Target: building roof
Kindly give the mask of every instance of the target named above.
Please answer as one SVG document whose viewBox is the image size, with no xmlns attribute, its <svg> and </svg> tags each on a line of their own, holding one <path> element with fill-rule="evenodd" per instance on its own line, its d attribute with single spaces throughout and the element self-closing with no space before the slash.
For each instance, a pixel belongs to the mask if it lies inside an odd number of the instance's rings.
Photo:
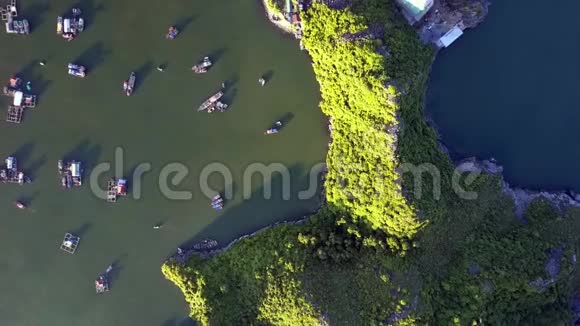
<svg viewBox="0 0 580 326">
<path fill-rule="evenodd" d="M 447 47 L 453 43 L 456 40 L 463 34 L 463 31 L 456 25 L 444 35 L 439 39 L 439 42 L 442 46 Z"/>
<path fill-rule="evenodd" d="M 429 10 L 433 5 L 433 0 L 397 0 L 402 9 L 404 14 L 407 19 L 412 24 L 420 20 Z"/>
</svg>

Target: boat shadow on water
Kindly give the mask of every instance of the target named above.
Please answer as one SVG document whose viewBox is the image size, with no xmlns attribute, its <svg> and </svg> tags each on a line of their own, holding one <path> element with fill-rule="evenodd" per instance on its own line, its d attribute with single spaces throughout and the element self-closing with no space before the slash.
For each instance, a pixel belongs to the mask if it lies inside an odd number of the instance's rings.
<svg viewBox="0 0 580 326">
<path fill-rule="evenodd" d="M 93 226 L 93 225 L 94 224 L 86 222 L 88 223 L 83 223 L 82 225 L 75 229 L 70 232 L 72 234 L 82 239 L 83 239 Z"/>
<path fill-rule="evenodd" d="M 28 6 L 25 6 L 22 12 L 24 17 L 29 21 L 30 25 L 30 32 L 34 32 L 35 28 L 41 25 L 46 17 L 47 17 L 46 13 L 51 9 L 50 5 L 47 1 L 43 3 L 34 3 Z"/>
<path fill-rule="evenodd" d="M 223 56 L 227 50 L 223 47 L 220 47 L 207 54 L 211 60 L 214 65 L 216 65 L 220 60 Z"/>
<path fill-rule="evenodd" d="M 181 18 L 174 23 L 173 26 L 181 33 L 194 21 L 196 17 L 194 16 L 189 16 Z"/>
<path fill-rule="evenodd" d="M 65 154 L 62 158 L 65 162 L 76 161 L 80 161 L 82 166 L 81 175 L 83 179 L 86 177 L 86 173 L 92 170 L 98 163 L 98 161 L 102 153 L 102 149 L 101 145 L 92 143 L 86 139 L 82 141 L 71 150 Z"/>
<path fill-rule="evenodd" d="M 73 9 L 77 8 L 81 10 L 81 16 L 84 21 L 84 30 L 86 31 L 88 27 L 93 24 L 98 13 L 106 11 L 106 7 L 102 3 L 96 4 L 94 0 L 80 0 L 76 2 L 65 11 L 59 16 L 67 17 L 71 15 Z"/>
<path fill-rule="evenodd" d="M 90 74 L 98 67 L 104 63 L 106 58 L 110 55 L 111 51 L 107 49 L 102 41 L 98 41 L 84 51 L 75 59 L 74 63 L 85 66 L 88 71 L 88 74 Z"/>
<path fill-rule="evenodd" d="M 145 81 L 154 70 L 155 69 L 153 61 L 149 60 L 148 60 L 140 66 L 135 70 L 134 69 L 136 76 L 136 80 L 134 88 L 134 92 L 135 92 L 143 85 Z"/>
<path fill-rule="evenodd" d="M 111 264 L 112 269 L 107 273 L 106 274 L 109 285 L 109 287 L 113 288 L 116 281 L 118 280 L 121 273 L 123 269 L 121 262 L 127 255 L 128 254 L 123 254 L 125 255 L 122 255 L 118 258 L 114 260 Z"/>
</svg>

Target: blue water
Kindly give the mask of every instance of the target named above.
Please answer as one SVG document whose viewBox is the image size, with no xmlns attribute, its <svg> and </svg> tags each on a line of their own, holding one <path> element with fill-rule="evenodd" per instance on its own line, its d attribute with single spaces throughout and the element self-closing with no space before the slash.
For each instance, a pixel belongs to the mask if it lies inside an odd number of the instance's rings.
<svg viewBox="0 0 580 326">
<path fill-rule="evenodd" d="M 428 91 L 426 110 L 436 124 L 444 144 L 448 146 L 453 158 L 458 159 L 473 156 L 484 158 L 494 157 L 505 168 L 504 173 L 507 181 L 518 186 L 540 189 L 569 189 L 580 190 L 580 147 L 577 141 L 580 137 L 580 39 L 577 32 L 580 28 L 580 22 L 576 14 L 580 8 L 580 3 L 571 1 L 559 3 L 557 7 L 546 6 L 542 1 L 495 1 L 490 8 L 490 13 L 485 22 L 473 30 L 469 30 L 449 48 L 441 51 L 434 65 Z"/>
</svg>

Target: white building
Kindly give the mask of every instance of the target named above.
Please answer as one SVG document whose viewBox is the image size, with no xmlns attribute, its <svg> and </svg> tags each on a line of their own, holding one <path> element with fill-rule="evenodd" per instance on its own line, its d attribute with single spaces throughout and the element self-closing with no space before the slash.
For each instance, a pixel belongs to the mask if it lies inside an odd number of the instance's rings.
<svg viewBox="0 0 580 326">
<path fill-rule="evenodd" d="M 440 38 L 437 42 L 437 46 L 442 47 L 447 47 L 450 45 L 460 37 L 463 33 L 462 29 L 457 25 L 456 25 Z"/>
<path fill-rule="evenodd" d="M 419 21 L 429 10 L 433 5 L 433 0 L 397 0 L 397 4 L 398 3 L 402 10 L 403 14 L 410 24 L 412 25 Z"/>
</svg>

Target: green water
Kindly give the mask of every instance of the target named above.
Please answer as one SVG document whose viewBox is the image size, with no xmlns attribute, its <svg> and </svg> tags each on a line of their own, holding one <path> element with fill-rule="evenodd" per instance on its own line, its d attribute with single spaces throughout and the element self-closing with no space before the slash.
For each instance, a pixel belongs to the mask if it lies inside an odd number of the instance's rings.
<svg viewBox="0 0 580 326">
<path fill-rule="evenodd" d="M 576 14 L 580 4 L 575 2 L 562 2 L 556 7 L 547 9 L 545 3 L 518 0 L 514 1 L 493 1 L 489 15 L 484 22 L 474 30 L 470 30 L 449 48 L 442 51 L 435 62 L 429 87 L 427 109 L 442 135 L 442 139 L 457 159 L 475 155 L 481 158 L 495 157 L 504 168 L 505 175 L 508 181 L 519 186 L 547 189 L 561 189 L 568 188 L 580 190 L 580 174 L 578 170 L 580 151 L 578 144 L 580 117 L 580 39 L 576 34 L 580 24 Z"/>
<path fill-rule="evenodd" d="M 209 237 L 224 243 L 238 236 L 287 217 L 296 217 L 317 208 L 318 200 L 298 200 L 295 192 L 307 188 L 309 167 L 324 160 L 327 138 L 323 117 L 317 106 L 319 99 L 318 88 L 306 54 L 300 51 L 297 42 L 270 27 L 257 1 L 220 0 L 212 1 L 147 1 L 127 0 L 81 1 L 87 28 L 75 41 L 67 43 L 55 34 L 56 17 L 71 8 L 73 1 L 23 0 L 19 13 L 31 21 L 34 33 L 29 36 L 0 35 L 0 74 L 6 81 L 11 74 L 19 72 L 40 94 L 37 108 L 26 111 L 22 125 L 0 124 L 0 157 L 16 153 L 22 168 L 32 176 L 34 182 L 25 186 L 1 185 L 0 208 L 0 325 L 187 325 L 187 308 L 179 290 L 161 276 L 160 267 L 165 258 L 184 242 Z M 95 197 L 88 186 L 72 190 L 61 190 L 56 163 L 61 158 L 82 160 L 88 171 L 98 163 L 112 161 L 116 147 L 124 148 L 124 170 L 128 178 L 137 164 L 148 162 L 154 168 L 144 176 L 141 199 L 124 198 L 113 205 Z M 253 196 L 245 201 L 242 197 L 242 176 L 245 166 L 255 162 L 286 164 L 291 172 L 292 200 L 281 200 L 281 178 L 275 176 L 266 182 L 273 185 L 274 196 L 268 201 L 256 193 L 263 188 L 259 182 L 252 183 Z M 217 161 L 229 167 L 233 175 L 234 197 L 221 212 L 213 211 L 199 189 L 198 178 L 203 166 Z M 170 201 L 159 192 L 159 171 L 169 162 L 181 162 L 191 170 L 189 176 L 173 189 L 193 191 L 193 200 Z M 216 90 L 225 79 L 230 88 L 226 96 L 232 110 L 224 114 L 195 113 L 193 109 Z M 114 261 L 116 265 L 110 292 L 100 296 L 94 293 L 94 278 Z M 63 234 L 71 230 L 82 237 L 77 254 L 70 255 L 58 250 Z M 209 73 L 201 76 L 192 74 L 190 66 L 209 53 L 216 63 Z M 86 65 L 89 71 L 86 79 L 76 79 L 67 75 L 65 67 L 70 60 Z M 121 83 L 134 70 L 139 75 L 135 96 L 127 97 L 121 93 Z M 287 122 L 282 132 L 274 136 L 264 136 L 262 132 L 283 116 Z M 173 24 L 181 26 L 181 35 L 174 41 L 164 39 L 167 28 Z M 18 199 L 28 202 L 31 209 L 24 211 L 13 208 L 12 202 Z M 219 188 L 224 183 L 218 175 L 212 175 L 209 183 Z M 269 82 L 263 89 L 256 80 L 263 74 L 268 74 Z M 0 97 L 0 108 L 7 108 L 9 98 Z M 165 225 L 160 231 L 151 227 L 161 221 Z M 167 65 L 163 73 L 154 68 L 161 64 Z M 46 67 L 37 65 L 38 60 L 46 60 Z"/>
</svg>

